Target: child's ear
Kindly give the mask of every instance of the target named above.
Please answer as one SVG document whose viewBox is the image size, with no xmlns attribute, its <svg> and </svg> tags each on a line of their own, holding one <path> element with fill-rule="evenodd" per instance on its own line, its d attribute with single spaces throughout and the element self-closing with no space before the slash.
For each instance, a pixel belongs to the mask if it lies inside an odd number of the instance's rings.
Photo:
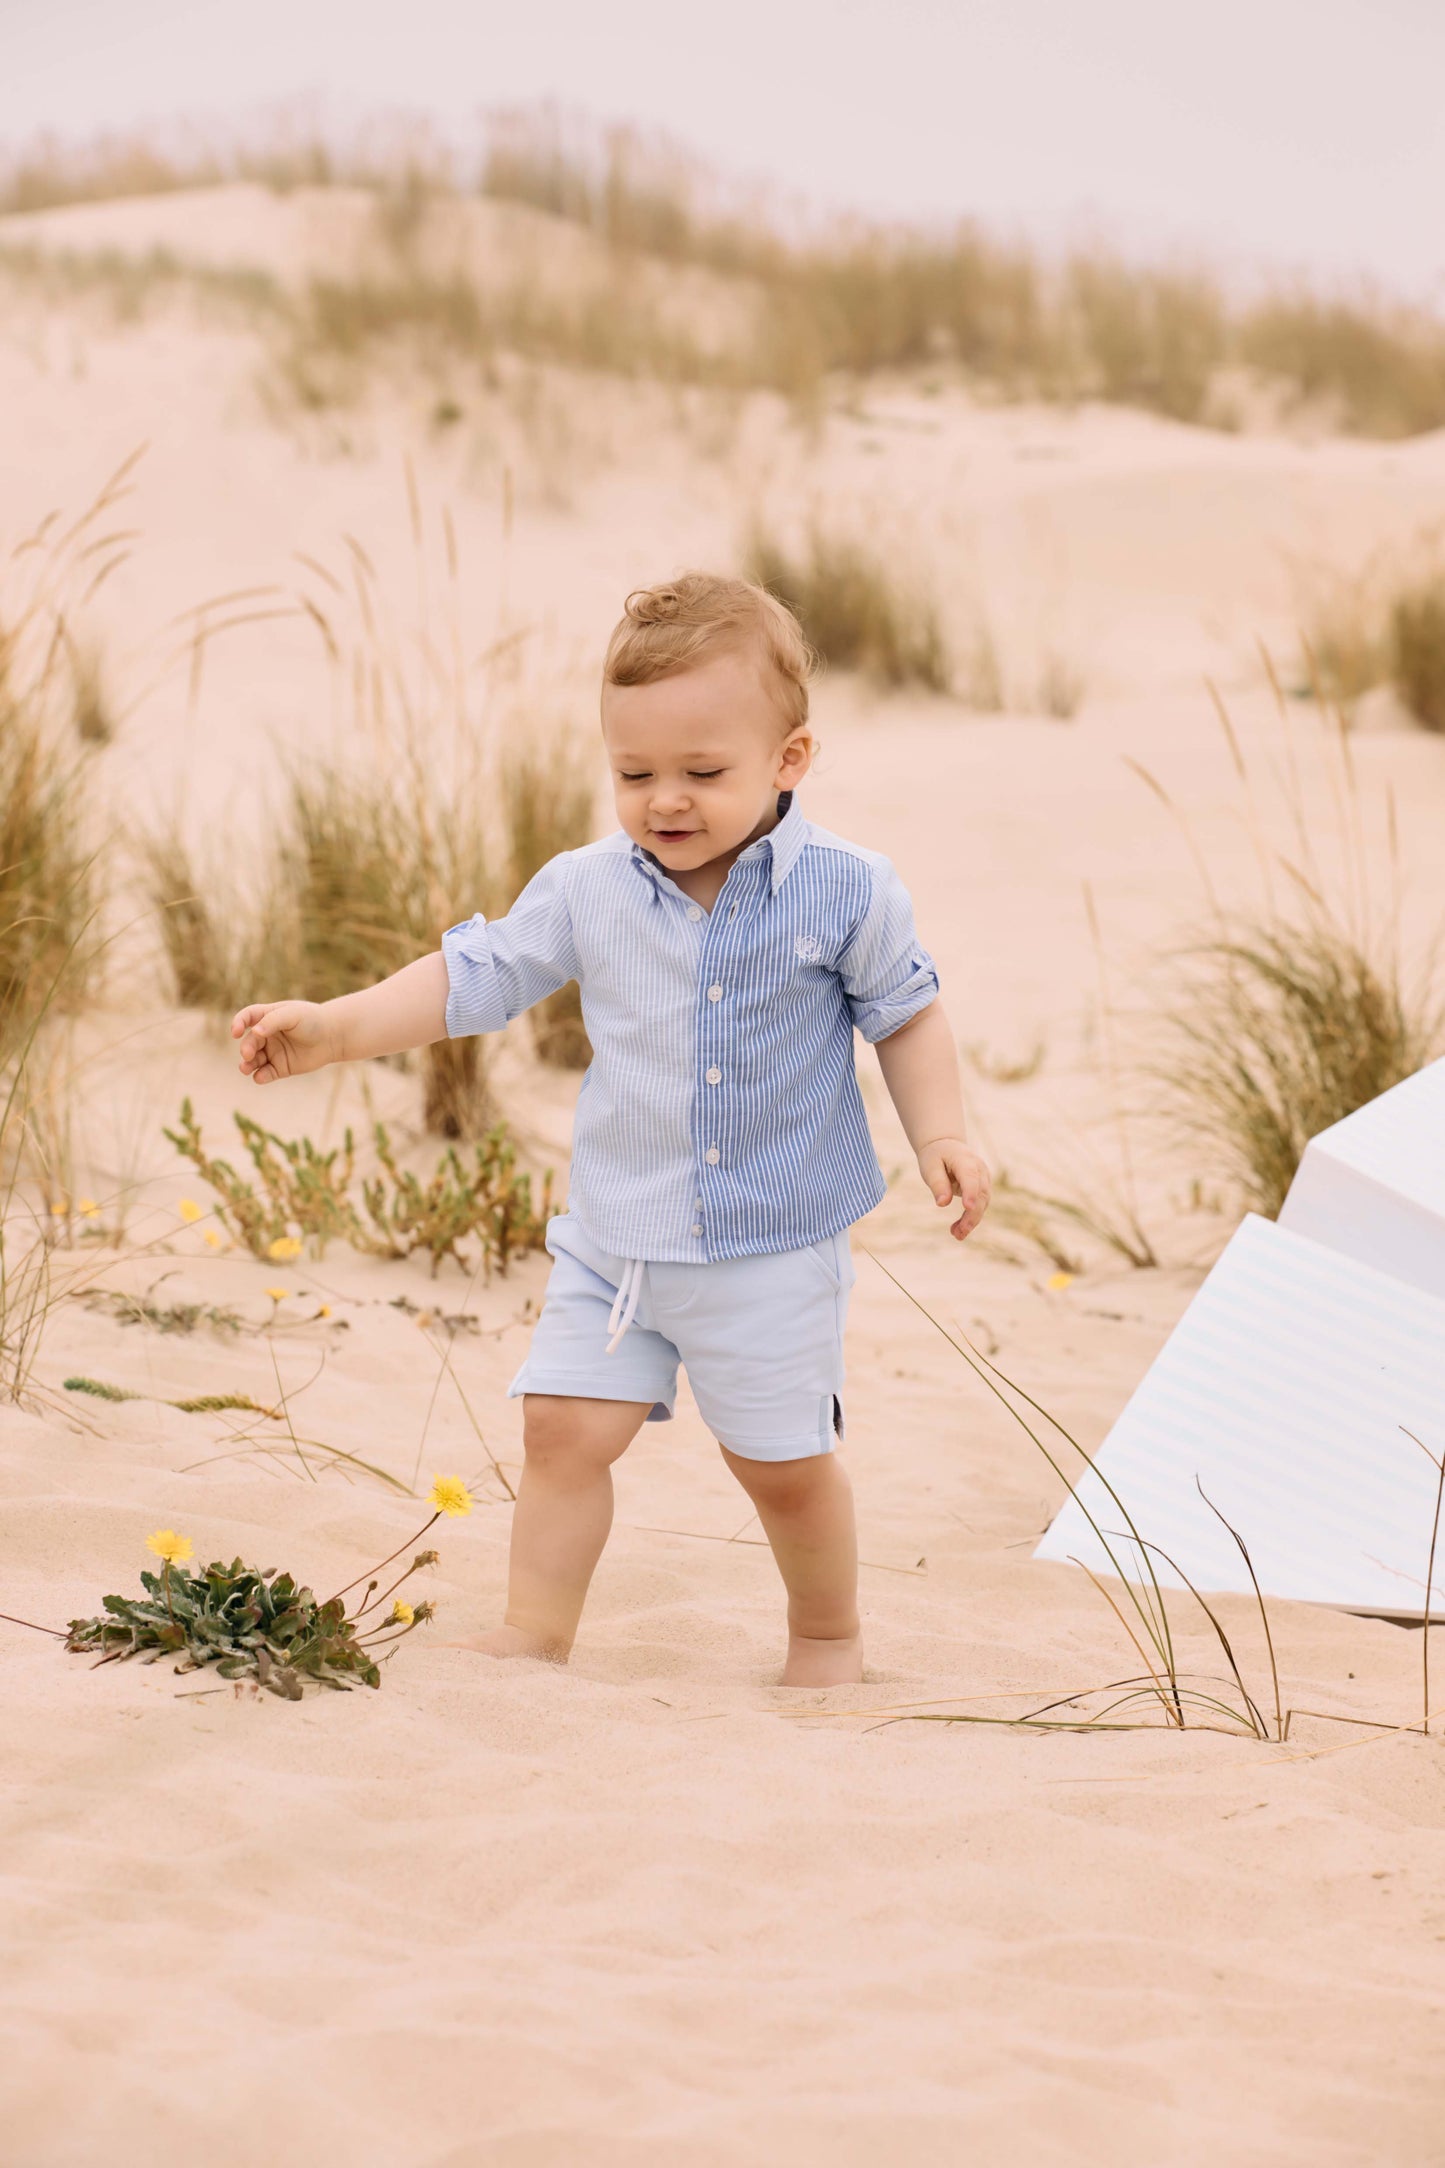
<svg viewBox="0 0 1445 2168">
<path fill-rule="evenodd" d="M 783 789 L 793 788 L 808 772 L 816 751 L 816 742 L 808 728 L 804 726 L 791 733 L 780 750 L 776 785 Z"/>
</svg>

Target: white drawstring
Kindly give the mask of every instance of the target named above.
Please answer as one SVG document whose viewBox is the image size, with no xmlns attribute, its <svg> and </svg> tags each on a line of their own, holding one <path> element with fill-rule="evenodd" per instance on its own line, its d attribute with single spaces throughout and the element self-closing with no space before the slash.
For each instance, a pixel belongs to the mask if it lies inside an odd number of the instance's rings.
<svg viewBox="0 0 1445 2168">
<path fill-rule="evenodd" d="M 612 1334 L 605 1351 L 608 1356 L 615 1352 L 631 1325 L 638 1305 L 646 1262 L 639 1259 L 626 1264 L 622 1280 L 617 1290 L 608 1321 L 609 1330 Z"/>
</svg>

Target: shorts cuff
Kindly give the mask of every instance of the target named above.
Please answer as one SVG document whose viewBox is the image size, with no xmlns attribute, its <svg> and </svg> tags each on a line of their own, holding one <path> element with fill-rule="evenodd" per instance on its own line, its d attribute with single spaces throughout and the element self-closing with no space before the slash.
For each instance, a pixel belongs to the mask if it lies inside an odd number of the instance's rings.
<svg viewBox="0 0 1445 2168">
<path fill-rule="evenodd" d="M 509 1399 L 531 1394 L 651 1403 L 648 1421 L 672 1420 L 675 1404 L 675 1388 L 671 1397 L 658 1394 L 652 1380 L 641 1378 L 621 1367 L 602 1373 L 594 1369 L 572 1370 L 535 1365 L 528 1359 L 517 1373 L 506 1391 Z"/>
<path fill-rule="evenodd" d="M 739 1458 L 764 1462 L 784 1462 L 825 1455 L 835 1450 L 832 1436 L 815 1432 L 797 1434 L 792 1437 L 742 1441 L 721 1440 L 727 1451 Z"/>
</svg>

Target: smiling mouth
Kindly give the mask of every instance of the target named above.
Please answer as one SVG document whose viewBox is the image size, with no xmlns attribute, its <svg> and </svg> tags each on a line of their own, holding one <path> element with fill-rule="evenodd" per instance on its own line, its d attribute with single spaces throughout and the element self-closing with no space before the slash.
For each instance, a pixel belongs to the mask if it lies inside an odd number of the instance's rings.
<svg viewBox="0 0 1445 2168">
<path fill-rule="evenodd" d="M 701 832 L 694 830 L 654 828 L 652 832 L 660 840 L 668 842 L 676 842 L 688 840 Z"/>
</svg>

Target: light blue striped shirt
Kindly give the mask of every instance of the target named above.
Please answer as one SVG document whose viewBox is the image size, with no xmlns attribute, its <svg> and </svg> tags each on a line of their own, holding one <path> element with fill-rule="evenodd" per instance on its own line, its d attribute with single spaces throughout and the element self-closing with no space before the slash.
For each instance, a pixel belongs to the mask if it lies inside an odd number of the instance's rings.
<svg viewBox="0 0 1445 2168">
<path fill-rule="evenodd" d="M 443 936 L 449 986 L 445 1023 L 452 1037 L 495 1030 L 575 977 L 594 1054 L 577 1102 L 568 1211 L 609 1255 L 660 1262 L 700 1262 L 801 1248 L 842 1230 L 876 1206 L 885 1191 L 854 1071 L 854 1028 L 871 1044 L 899 1029 L 938 995 L 937 970 L 917 939 L 910 898 L 889 861 L 810 824 L 792 803 L 772 831 L 739 854 L 710 913 L 687 897 L 653 858 L 621 832 L 549 861 L 503 917 L 489 923 L 479 914 Z"/>
</svg>

